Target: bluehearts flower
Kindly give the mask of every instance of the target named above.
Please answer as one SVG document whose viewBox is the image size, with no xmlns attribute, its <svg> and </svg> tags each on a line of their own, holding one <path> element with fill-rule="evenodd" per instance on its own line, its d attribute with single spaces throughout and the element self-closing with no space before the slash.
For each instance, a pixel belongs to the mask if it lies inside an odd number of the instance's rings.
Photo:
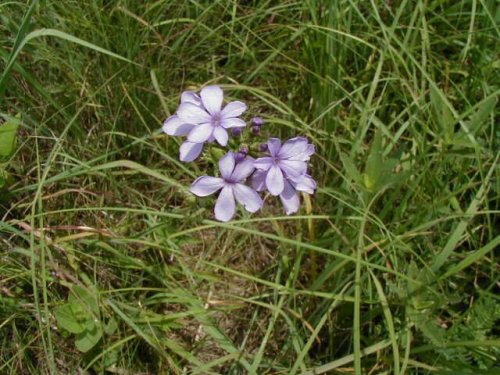
<svg viewBox="0 0 500 375">
<path fill-rule="evenodd" d="M 231 150 L 219 160 L 219 169 L 221 177 L 202 176 L 196 179 L 189 190 L 194 194 L 201 197 L 210 195 L 221 190 L 217 199 L 214 210 L 216 219 L 225 222 L 231 220 L 235 213 L 236 205 L 235 200 L 244 206 L 246 210 L 253 213 L 262 208 L 263 202 L 260 196 L 256 191 L 242 183 L 255 170 L 254 165 L 254 159 L 250 157 L 246 157 L 242 162 L 236 164 L 235 155 Z"/>
<path fill-rule="evenodd" d="M 222 109 L 223 95 L 223 90 L 218 86 L 207 86 L 201 90 L 200 96 L 192 92 L 184 92 L 181 97 L 181 103 L 176 114 L 167 119 L 163 126 L 164 132 L 170 135 L 179 136 L 187 136 L 187 141 L 182 144 L 180 148 L 180 161 L 189 162 L 195 160 L 202 151 L 204 142 L 211 142 L 215 140 L 222 146 L 226 146 L 228 141 L 228 134 L 226 129 L 233 128 L 241 128 L 246 126 L 246 123 L 238 117 L 247 109 L 246 105 L 239 101 L 234 101 L 229 103 Z"/>
<path fill-rule="evenodd" d="M 254 164 L 257 169 L 252 180 L 253 187 L 258 191 L 268 190 L 272 195 L 279 196 L 285 208 L 286 215 L 289 215 L 296 212 L 300 205 L 299 197 L 296 191 L 302 191 L 312 195 L 316 187 L 316 182 L 307 173 L 307 162 L 315 151 L 314 145 L 308 143 L 307 139 L 302 137 L 297 137 L 289 140 L 282 145 L 280 140 L 276 138 L 272 138 L 268 140 L 267 144 L 270 156 L 260 158 L 255 160 Z"/>
</svg>

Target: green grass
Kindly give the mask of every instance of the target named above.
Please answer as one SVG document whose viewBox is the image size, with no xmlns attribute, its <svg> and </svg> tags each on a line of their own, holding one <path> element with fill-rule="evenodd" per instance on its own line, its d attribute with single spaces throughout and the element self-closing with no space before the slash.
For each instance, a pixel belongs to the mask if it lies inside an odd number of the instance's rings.
<svg viewBox="0 0 500 375">
<path fill-rule="evenodd" d="M 0 121 L 20 115 L 17 150 L 2 167 L 11 176 L 0 195 L 0 374 L 76 373 L 163 374 L 489 374 L 500 373 L 499 294 L 500 131 L 498 124 L 500 9 L 496 0 L 397 0 L 217 1 L 50 0 L 42 1 L 4 1 L 0 5 Z M 196 199 L 186 190 L 195 177 L 213 169 L 213 157 L 209 152 L 195 165 L 178 162 L 179 140 L 161 134 L 161 122 L 177 108 L 180 92 L 213 83 L 222 84 L 228 98 L 247 101 L 250 115 L 265 117 L 265 136 L 305 135 L 318 146 L 310 168 L 320 188 L 297 216 L 285 217 L 277 200 L 267 196 L 264 210 L 251 216 L 240 210 L 235 220 L 226 224 L 213 221 L 212 199 Z"/>
</svg>

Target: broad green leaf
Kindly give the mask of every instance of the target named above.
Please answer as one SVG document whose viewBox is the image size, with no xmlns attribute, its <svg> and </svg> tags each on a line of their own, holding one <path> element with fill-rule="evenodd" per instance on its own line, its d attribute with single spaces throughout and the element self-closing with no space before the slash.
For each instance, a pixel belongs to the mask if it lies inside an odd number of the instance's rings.
<svg viewBox="0 0 500 375">
<path fill-rule="evenodd" d="M 72 333 L 77 334 L 83 332 L 86 328 L 87 320 L 88 322 L 87 316 L 79 304 L 68 303 L 58 307 L 55 311 L 55 317 L 60 327 Z"/>
<path fill-rule="evenodd" d="M 16 135 L 17 131 L 20 121 L 16 118 L 11 118 L 2 125 L 0 125 L 0 159 L 6 159 L 14 152 L 16 144 Z"/>
<path fill-rule="evenodd" d="M 101 338 L 103 333 L 100 324 L 96 323 L 88 324 L 86 329 L 82 332 L 78 333 L 76 337 L 75 344 L 77 349 L 82 352 L 87 352 L 93 348 L 97 344 Z"/>
<path fill-rule="evenodd" d="M 86 312 L 88 319 L 93 319 L 99 316 L 99 308 L 96 293 L 82 286 L 78 285 L 74 285 L 71 290 L 71 294 L 69 295 L 68 302 L 75 304 L 80 304 L 83 310 Z"/>
</svg>

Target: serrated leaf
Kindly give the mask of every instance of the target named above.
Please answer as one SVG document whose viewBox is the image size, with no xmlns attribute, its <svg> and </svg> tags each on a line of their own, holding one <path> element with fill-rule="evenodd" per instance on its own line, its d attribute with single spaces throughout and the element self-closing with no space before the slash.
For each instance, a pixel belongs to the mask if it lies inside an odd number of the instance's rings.
<svg viewBox="0 0 500 375">
<path fill-rule="evenodd" d="M 14 152 L 16 144 L 16 136 L 18 127 L 20 123 L 19 119 L 15 118 L 11 118 L 2 125 L 0 125 L 0 159 L 6 159 Z"/>
<path fill-rule="evenodd" d="M 482 124 L 490 115 L 494 110 L 496 106 L 497 102 L 497 97 L 493 96 L 482 101 L 479 105 L 477 110 L 471 117 L 469 123 L 469 129 L 473 134 L 477 132 Z"/>
<path fill-rule="evenodd" d="M 431 85 L 430 94 L 431 104 L 437 124 L 439 125 L 441 132 L 445 137 L 446 142 L 450 142 L 453 136 L 455 120 L 452 113 L 443 99 L 441 95 L 445 94 L 440 93 L 438 89 Z"/>
<path fill-rule="evenodd" d="M 101 325 L 97 322 L 93 322 L 93 324 L 88 324 L 87 329 L 77 334 L 75 342 L 75 345 L 78 350 L 85 353 L 92 349 L 99 341 L 102 336 L 102 330 Z"/>
<path fill-rule="evenodd" d="M 348 177 L 352 180 L 357 183 L 362 183 L 363 179 L 354 162 L 349 156 L 341 152 L 339 152 L 339 156 Z"/>
<path fill-rule="evenodd" d="M 118 328 L 118 324 L 115 318 L 113 316 L 108 322 L 104 328 L 105 333 L 108 335 L 112 335 Z"/>
<path fill-rule="evenodd" d="M 83 311 L 80 305 L 78 304 L 67 303 L 59 307 L 55 311 L 55 317 L 60 327 L 72 333 L 78 334 L 82 332 L 86 329 L 86 325 L 88 320 L 87 314 Z"/>
</svg>

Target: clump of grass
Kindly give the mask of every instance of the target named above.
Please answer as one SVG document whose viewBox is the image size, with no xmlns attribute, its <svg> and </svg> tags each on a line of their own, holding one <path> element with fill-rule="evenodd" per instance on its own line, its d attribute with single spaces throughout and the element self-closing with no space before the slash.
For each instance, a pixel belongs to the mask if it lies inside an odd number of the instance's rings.
<svg viewBox="0 0 500 375">
<path fill-rule="evenodd" d="M 0 115 L 4 120 L 20 113 L 22 121 L 16 153 L 9 159 L 9 172 L 15 179 L 0 195 L 0 307 L 0 373 L 222 373 L 226 374 L 415 373 L 494 373 L 500 356 L 498 281 L 499 209 L 498 160 L 498 36 L 495 1 L 287 1 L 142 2 L 127 0 L 113 2 L 96 1 L 9 3 L 0 4 L 0 64 Z M 321 188 L 299 215 L 288 217 L 272 204 L 253 218 L 240 211 L 238 220 L 225 224 L 211 220 L 211 207 L 193 199 L 184 188 L 212 161 L 209 154 L 190 168 L 177 161 L 178 142 L 160 133 L 161 122 L 176 108 L 180 91 L 215 82 L 222 84 L 230 97 L 248 101 L 250 114 L 265 116 L 267 135 L 305 134 L 319 150 L 311 168 Z M 102 332 L 94 346 L 84 352 L 75 343 L 97 335 L 83 323 L 82 335 L 64 329 L 56 312 L 73 300 L 78 287 L 91 292 L 94 308 L 68 314 L 79 324 L 87 313 Z"/>
</svg>

